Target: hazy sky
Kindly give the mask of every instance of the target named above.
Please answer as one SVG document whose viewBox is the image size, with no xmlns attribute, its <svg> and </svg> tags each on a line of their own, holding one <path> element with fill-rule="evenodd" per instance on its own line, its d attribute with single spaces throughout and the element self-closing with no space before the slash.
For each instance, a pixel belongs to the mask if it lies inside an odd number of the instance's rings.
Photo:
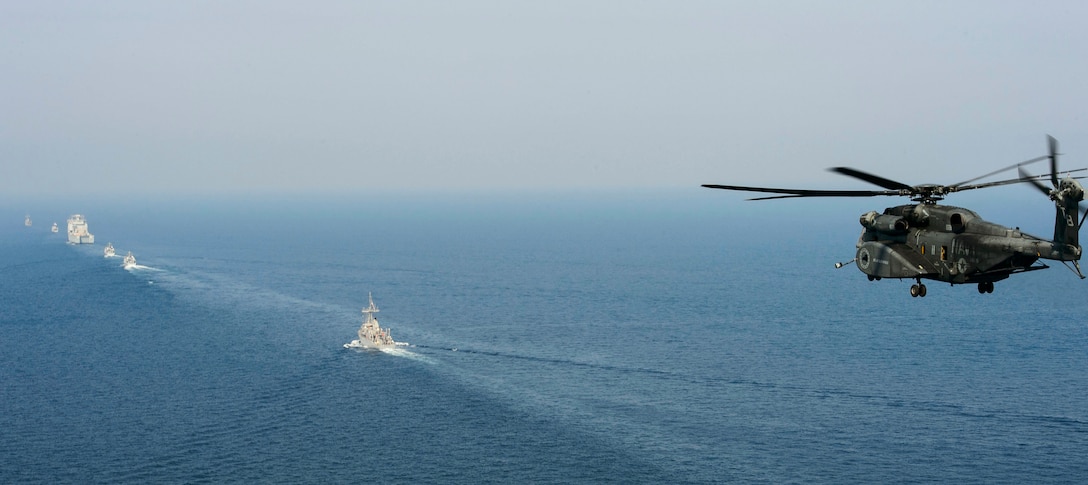
<svg viewBox="0 0 1088 485">
<path fill-rule="evenodd" d="M 845 164 L 909 183 L 952 183 L 1044 153 L 1047 132 L 1061 139 L 1065 167 L 1088 166 L 1088 2 L 954 2 L 506 1 L 201 1 L 0 1 L 0 192 L 7 194 L 162 192 L 346 191 L 354 187 L 431 188 L 451 190 L 658 187 L 696 187 L 702 183 L 872 188 L 823 170 Z"/>
</svg>

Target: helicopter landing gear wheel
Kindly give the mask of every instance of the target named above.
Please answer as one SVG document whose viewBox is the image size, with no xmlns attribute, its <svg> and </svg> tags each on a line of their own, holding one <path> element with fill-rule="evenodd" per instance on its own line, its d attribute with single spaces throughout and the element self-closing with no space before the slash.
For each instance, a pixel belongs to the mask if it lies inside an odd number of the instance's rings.
<svg viewBox="0 0 1088 485">
<path fill-rule="evenodd" d="M 919 282 L 911 286 L 910 293 L 912 297 L 926 297 L 927 289 L 925 285 Z"/>
<path fill-rule="evenodd" d="M 980 294 L 988 293 L 992 293 L 994 290 L 994 282 L 980 282 L 978 285 L 978 290 Z"/>
</svg>

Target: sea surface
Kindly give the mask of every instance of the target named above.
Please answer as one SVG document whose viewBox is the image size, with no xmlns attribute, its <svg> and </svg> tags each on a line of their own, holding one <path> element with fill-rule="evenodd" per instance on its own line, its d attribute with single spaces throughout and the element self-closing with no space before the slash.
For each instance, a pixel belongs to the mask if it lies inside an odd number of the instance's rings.
<svg viewBox="0 0 1088 485">
<path fill-rule="evenodd" d="M 833 268 L 854 255 L 860 213 L 889 205 L 886 200 L 746 202 L 718 191 L 665 191 L 445 194 L 408 193 L 226 197 L 122 197 L 0 201 L 0 483 L 862 483 L 1084 483 L 1088 478 L 1088 284 L 1060 265 L 997 282 L 994 294 L 979 295 L 975 287 L 930 283 L 926 298 L 909 297 L 910 280 L 870 282 L 853 266 Z M 344 349 L 359 327 L 369 292 L 381 310 L 376 316 L 397 340 L 412 344 L 389 352 Z M 64 243 L 65 218 L 83 213 L 97 243 L 77 246 Z M 108 241 L 141 265 L 128 270 L 101 252 Z M 1044 235 L 1054 215 L 1044 199 L 1030 222 Z M 1002 214 L 998 204 L 984 218 L 1009 225 L 1025 214 Z"/>
</svg>

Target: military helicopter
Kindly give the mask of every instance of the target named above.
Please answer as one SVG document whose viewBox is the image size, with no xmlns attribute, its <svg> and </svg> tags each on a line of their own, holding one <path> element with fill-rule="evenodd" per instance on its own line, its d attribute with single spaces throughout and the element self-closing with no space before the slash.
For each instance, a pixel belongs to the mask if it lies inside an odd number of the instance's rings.
<svg viewBox="0 0 1088 485">
<path fill-rule="evenodd" d="M 860 223 L 864 228 L 857 243 L 856 257 L 851 261 L 836 264 L 836 269 L 852 263 L 872 281 L 891 278 L 916 280 L 909 290 L 912 297 L 924 297 L 928 291 L 921 279 L 928 279 L 955 284 L 977 284 L 979 294 L 994 292 L 994 283 L 1015 274 L 1049 268 L 1039 259 L 1060 261 L 1084 280 L 1079 264 L 1082 252 L 1079 242 L 1079 230 L 1088 214 L 1080 218 L 1080 203 L 1084 198 L 1084 187 L 1076 180 L 1085 178 L 1066 175 L 1059 181 L 1057 162 L 1058 140 L 1048 135 L 1049 154 L 1029 160 L 953 185 L 909 185 L 850 168 L 836 167 L 829 170 L 879 186 L 887 190 L 807 190 L 704 184 L 707 188 L 780 194 L 784 195 L 751 198 L 747 200 L 764 200 L 809 197 L 842 197 L 907 196 L 915 203 L 886 208 L 881 215 L 874 210 L 861 215 Z M 985 221 L 971 210 L 938 204 L 947 194 L 1016 183 L 1031 183 L 1055 202 L 1056 210 L 1053 240 L 1048 240 L 1023 233 L 1017 228 L 1011 228 Z M 1025 171 L 1024 165 L 1050 160 L 1050 175 L 1033 176 Z M 971 183 L 1016 168 L 1020 178 L 984 183 Z M 1048 187 L 1040 181 L 1048 179 L 1053 187 Z"/>
</svg>

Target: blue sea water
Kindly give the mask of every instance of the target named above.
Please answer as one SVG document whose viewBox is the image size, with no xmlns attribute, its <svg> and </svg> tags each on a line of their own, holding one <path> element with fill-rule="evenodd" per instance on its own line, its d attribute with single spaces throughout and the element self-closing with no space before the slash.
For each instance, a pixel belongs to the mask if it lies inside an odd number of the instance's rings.
<svg viewBox="0 0 1088 485">
<path fill-rule="evenodd" d="M 0 272 L 0 483 L 360 483 L 691 483 L 1082 482 L 1088 479 L 1088 284 L 1060 266 L 999 282 L 993 294 L 930 282 L 927 298 L 910 298 L 906 281 L 869 282 L 852 265 L 836 271 L 832 263 L 852 258 L 861 212 L 884 207 L 871 201 L 754 204 L 693 188 L 691 192 L 573 193 L 200 198 L 112 198 L 0 203 Z M 368 292 L 373 292 L 382 325 L 411 346 L 392 352 L 349 351 Z M 96 245 L 65 245 L 64 219 L 76 212 L 86 215 Z M 105 242 L 135 254 L 141 267 L 129 271 L 101 254 Z M 36 219 L 32 229 L 21 226 L 26 212 Z M 63 227 L 60 235 L 47 231 L 54 219 Z"/>
</svg>

